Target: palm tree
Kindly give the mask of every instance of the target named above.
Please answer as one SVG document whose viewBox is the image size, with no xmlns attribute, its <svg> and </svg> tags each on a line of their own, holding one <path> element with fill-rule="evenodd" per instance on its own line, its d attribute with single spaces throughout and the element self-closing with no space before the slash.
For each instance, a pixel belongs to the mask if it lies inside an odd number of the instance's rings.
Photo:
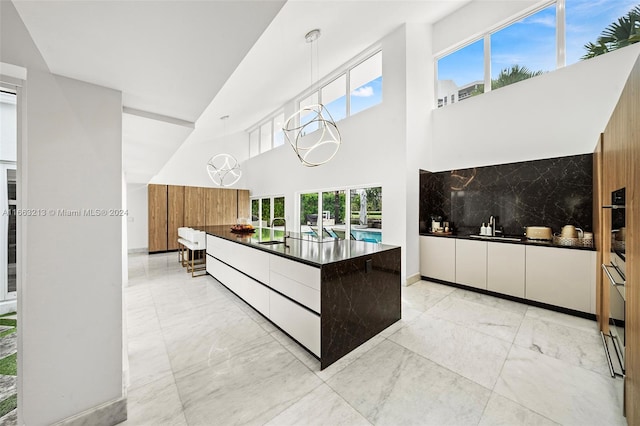
<svg viewBox="0 0 640 426">
<path fill-rule="evenodd" d="M 544 72 L 542 71 L 532 71 L 524 66 L 520 66 L 516 64 L 508 68 L 502 69 L 496 79 L 492 79 L 491 86 L 492 90 L 506 86 L 532 77 L 540 75 Z"/>
<path fill-rule="evenodd" d="M 597 39 L 596 43 L 589 42 L 584 47 L 587 52 L 581 59 L 587 59 L 604 54 L 609 52 L 635 43 L 640 42 L 640 5 L 635 7 L 624 16 L 612 23 L 602 31 L 601 36 Z"/>
</svg>

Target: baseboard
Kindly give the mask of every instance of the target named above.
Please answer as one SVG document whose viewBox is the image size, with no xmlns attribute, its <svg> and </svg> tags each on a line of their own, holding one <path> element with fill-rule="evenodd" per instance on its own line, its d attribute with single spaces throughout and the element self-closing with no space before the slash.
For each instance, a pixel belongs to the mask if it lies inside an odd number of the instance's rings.
<svg viewBox="0 0 640 426">
<path fill-rule="evenodd" d="M 54 426 L 111 426 L 119 424 L 127 419 L 127 397 L 122 397 L 77 414 L 54 424 Z"/>
<path fill-rule="evenodd" d="M 409 286 L 421 280 L 421 276 L 420 273 L 416 273 L 416 274 L 409 276 L 406 280 L 406 286 Z"/>
<path fill-rule="evenodd" d="M 144 253 L 144 254 L 148 253 L 148 248 L 144 247 L 146 248 L 142 248 L 128 249 L 128 254 L 133 254 Z"/>
</svg>

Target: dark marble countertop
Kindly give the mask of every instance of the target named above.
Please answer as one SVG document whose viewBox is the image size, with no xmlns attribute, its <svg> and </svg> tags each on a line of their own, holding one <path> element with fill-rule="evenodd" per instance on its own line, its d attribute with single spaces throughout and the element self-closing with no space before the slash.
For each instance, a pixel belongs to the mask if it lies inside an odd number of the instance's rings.
<svg viewBox="0 0 640 426">
<path fill-rule="evenodd" d="M 508 244 L 526 245 L 557 248 L 564 249 L 578 250 L 595 251 L 594 247 L 573 246 L 557 245 L 550 241 L 529 240 L 525 237 L 515 236 L 508 236 L 506 237 L 520 238 L 520 241 L 513 241 L 498 239 L 492 239 L 491 237 L 483 238 L 473 238 L 469 235 L 463 234 L 462 235 L 452 234 L 427 233 L 421 232 L 420 236 L 429 236 L 441 238 L 447 238 L 462 239 L 480 241 L 496 242 Z"/>
<path fill-rule="evenodd" d="M 266 242 L 276 241 L 280 242 L 284 241 L 284 232 L 267 228 L 256 228 L 256 232 L 251 234 L 240 234 L 231 232 L 231 225 L 215 225 L 217 226 L 194 227 L 192 228 L 204 231 L 208 234 L 300 262 L 317 267 L 327 264 L 343 261 L 394 249 L 400 249 L 396 246 L 352 240 L 338 240 L 330 238 L 319 239 L 310 235 L 287 232 L 288 237 L 285 244 L 260 244 Z"/>
</svg>

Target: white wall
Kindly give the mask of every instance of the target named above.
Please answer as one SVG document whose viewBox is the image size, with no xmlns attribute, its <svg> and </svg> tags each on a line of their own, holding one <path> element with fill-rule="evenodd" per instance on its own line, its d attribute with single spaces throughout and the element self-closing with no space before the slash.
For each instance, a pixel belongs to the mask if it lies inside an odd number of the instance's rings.
<svg viewBox="0 0 640 426">
<path fill-rule="evenodd" d="M 407 278 L 410 282 L 419 277 L 419 240 L 417 236 L 419 232 L 419 170 L 427 167 L 431 158 L 430 146 L 427 142 L 431 136 L 431 125 L 430 114 L 432 103 L 425 101 L 436 97 L 433 83 L 435 75 L 432 58 L 431 44 L 432 36 L 432 26 L 416 24 L 407 24 L 406 73 L 406 156 L 406 241 L 405 246 L 407 270 Z"/>
<path fill-rule="evenodd" d="M 49 215 L 49 209 L 117 209 L 122 207 L 121 92 L 54 75 L 49 72 L 12 3 L 2 1 L 0 5 L 1 27 L 0 61 L 27 68 L 26 100 L 26 139 L 19 151 L 20 208 L 46 209 L 47 216 L 25 218 L 19 222 L 21 251 L 18 296 L 20 323 L 18 331 L 18 423 L 32 425 L 50 424 L 102 404 L 122 398 L 122 219 L 118 217 L 62 217 Z"/>
<path fill-rule="evenodd" d="M 206 164 L 212 156 L 222 153 L 231 154 L 242 164 L 248 156 L 248 135 L 243 131 L 216 140 L 199 143 L 188 141 L 182 145 L 153 179 L 149 183 L 211 187 L 215 186 L 207 173 Z M 232 187 L 237 188 L 246 188 L 244 176 Z"/>
<path fill-rule="evenodd" d="M 148 195 L 147 184 L 126 184 L 126 190 L 127 208 L 128 212 L 127 221 L 127 247 L 128 251 L 146 251 L 148 248 Z"/>
<path fill-rule="evenodd" d="M 433 111 L 432 163 L 429 170 L 436 171 L 589 153 L 593 152 L 600 134 L 604 129 L 623 89 L 624 84 L 635 61 L 640 53 L 640 45 L 635 45 L 596 58 L 574 64 L 570 66 L 445 107 Z"/>
</svg>

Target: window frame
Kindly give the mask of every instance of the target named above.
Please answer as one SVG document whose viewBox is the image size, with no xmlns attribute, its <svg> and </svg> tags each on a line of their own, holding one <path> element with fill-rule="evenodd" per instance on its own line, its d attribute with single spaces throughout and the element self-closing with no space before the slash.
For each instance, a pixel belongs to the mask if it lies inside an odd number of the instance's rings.
<svg viewBox="0 0 640 426">
<path fill-rule="evenodd" d="M 438 88 L 438 61 L 443 58 L 460 50 L 480 40 L 484 41 L 484 93 L 491 92 L 491 36 L 496 33 L 555 4 L 556 12 L 556 66 L 555 70 L 562 68 L 566 65 L 566 18 L 565 14 L 566 4 L 566 0 L 550 0 L 537 4 L 512 17 L 507 20 L 497 24 L 482 32 L 474 35 L 453 46 L 434 55 L 434 87 Z M 448 105 L 445 102 L 442 106 L 438 106 L 438 94 L 436 89 L 433 103 L 434 109 L 439 109 Z"/>
</svg>

